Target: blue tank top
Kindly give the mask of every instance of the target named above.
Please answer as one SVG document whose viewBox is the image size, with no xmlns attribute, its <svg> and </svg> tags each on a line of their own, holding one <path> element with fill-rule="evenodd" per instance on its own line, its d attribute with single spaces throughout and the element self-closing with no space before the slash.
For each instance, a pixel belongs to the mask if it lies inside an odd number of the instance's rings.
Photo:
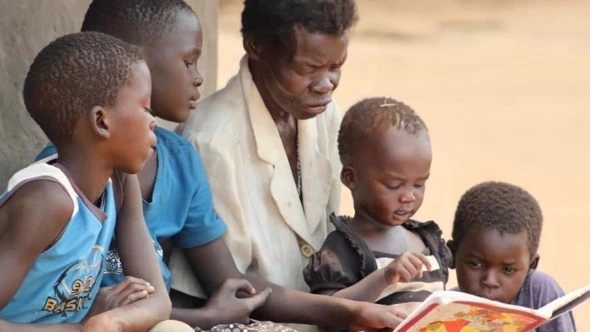
<svg viewBox="0 0 590 332">
<path fill-rule="evenodd" d="M 42 160 L 25 168 L 14 175 L 9 182 L 7 192 L 0 197 L 0 205 L 24 183 L 41 179 L 54 181 L 62 185 L 72 199 L 74 206 L 72 215 L 56 242 L 38 256 L 13 298 L 0 312 L 0 319 L 12 322 L 33 323 L 78 323 L 82 321 L 91 307 L 99 288 L 103 274 L 105 255 L 113 236 L 116 220 L 116 207 L 111 180 L 109 181 L 102 198 L 101 212 L 95 213 L 89 207 L 91 203 L 79 195 L 64 172 L 59 168 L 46 163 Z"/>
</svg>

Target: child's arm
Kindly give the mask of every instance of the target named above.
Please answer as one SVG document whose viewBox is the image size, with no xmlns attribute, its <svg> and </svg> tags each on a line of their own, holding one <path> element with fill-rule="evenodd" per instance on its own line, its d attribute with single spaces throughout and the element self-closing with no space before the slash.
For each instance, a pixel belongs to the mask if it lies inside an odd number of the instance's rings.
<svg viewBox="0 0 590 332">
<path fill-rule="evenodd" d="M 25 184 L 14 193 L 0 208 L 0 274 L 2 278 L 0 285 L 0 311 L 7 305 L 20 287 L 28 272 L 40 254 L 54 243 L 70 219 L 74 206 L 72 200 L 61 185 L 49 180 L 35 180 Z M 80 331 L 80 325 L 70 324 L 37 325 L 27 324 L 19 324 L 2 321 L 0 325 L 0 331 Z"/>
<path fill-rule="evenodd" d="M 143 279 L 127 276 L 125 279 L 117 284 L 100 288 L 96 295 L 92 306 L 87 315 L 87 319 L 91 317 L 113 309 L 122 306 L 128 305 L 134 302 L 145 299 L 155 292 L 155 288 Z"/>
<path fill-rule="evenodd" d="M 312 255 L 307 266 L 303 272 L 305 280 L 312 293 L 335 296 L 357 301 L 372 302 L 376 301 L 385 288 L 400 281 L 407 282 L 422 274 L 423 265 L 429 270 L 433 267 L 427 257 L 420 253 L 405 252 L 382 269 L 378 269 L 374 258 L 366 244 L 356 236 L 353 235 L 346 225 L 335 219 L 337 230 L 329 234 L 319 251 Z"/>
<path fill-rule="evenodd" d="M 343 327 L 358 326 L 365 328 L 395 328 L 405 315 L 390 307 L 369 303 L 356 302 L 341 298 L 310 294 L 278 286 L 260 278 L 241 274 L 236 267 L 229 250 L 221 238 L 203 246 L 186 249 L 184 251 L 188 261 L 201 284 L 210 295 L 225 278 L 244 278 L 250 281 L 257 290 L 271 288 L 272 292 L 267 301 L 253 313 L 256 319 L 280 322 L 300 323 L 326 326 L 339 326 Z"/>
<path fill-rule="evenodd" d="M 171 305 L 162 277 L 152 242 L 143 218 L 142 201 L 137 177 L 133 175 L 126 175 L 123 186 L 124 198 L 117 221 L 116 232 L 117 247 L 119 252 L 125 275 L 143 279 L 155 288 L 154 293 L 145 299 L 114 309 L 90 318 L 87 323 L 90 326 L 105 319 L 117 322 L 121 327 L 123 331 L 132 330 L 147 330 L 159 322 L 169 318 Z"/>
<path fill-rule="evenodd" d="M 77 332 L 81 331 L 81 325 L 77 324 L 30 324 L 8 323 L 10 322 L 0 320 L 0 332 L 12 332 L 16 331 L 23 332 Z"/>
<path fill-rule="evenodd" d="M 386 266 L 373 272 L 350 287 L 339 290 L 330 295 L 334 296 L 346 298 L 351 300 L 373 302 L 377 300 L 379 296 L 387 286 L 400 282 L 408 282 L 415 278 L 422 276 L 422 267 L 424 266 L 430 271 L 431 265 L 426 256 L 420 253 L 405 252 Z"/>
</svg>

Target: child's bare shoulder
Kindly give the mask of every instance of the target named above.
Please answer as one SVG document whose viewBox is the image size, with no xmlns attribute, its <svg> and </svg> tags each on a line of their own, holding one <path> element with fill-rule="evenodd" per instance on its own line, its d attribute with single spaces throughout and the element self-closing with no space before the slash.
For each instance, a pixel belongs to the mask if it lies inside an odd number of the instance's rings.
<svg viewBox="0 0 590 332">
<path fill-rule="evenodd" d="M 28 237 L 30 241 L 51 243 L 68 222 L 74 210 L 74 204 L 72 198 L 61 184 L 55 181 L 47 179 L 39 179 L 30 181 L 16 187 L 11 191 L 5 194 L 0 203 L 0 223 L 3 233 L 9 232 L 13 235 L 19 237 Z"/>
</svg>

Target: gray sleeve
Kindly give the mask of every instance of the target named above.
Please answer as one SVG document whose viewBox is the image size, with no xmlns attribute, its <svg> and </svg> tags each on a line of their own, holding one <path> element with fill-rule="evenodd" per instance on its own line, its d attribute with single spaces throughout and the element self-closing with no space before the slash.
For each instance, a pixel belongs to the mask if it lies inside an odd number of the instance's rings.
<svg viewBox="0 0 590 332">
<path fill-rule="evenodd" d="M 556 281 L 550 275 L 537 271 L 535 271 L 526 279 L 517 300 L 515 304 L 535 309 L 540 308 L 558 298 L 563 296 L 564 292 Z M 536 332 L 576 332 L 575 321 L 571 311 L 560 316 L 548 323 L 536 329 Z"/>
<path fill-rule="evenodd" d="M 536 329 L 536 332 L 576 332 L 575 322 L 573 316 L 571 311 L 560 316 L 548 323 Z"/>
</svg>

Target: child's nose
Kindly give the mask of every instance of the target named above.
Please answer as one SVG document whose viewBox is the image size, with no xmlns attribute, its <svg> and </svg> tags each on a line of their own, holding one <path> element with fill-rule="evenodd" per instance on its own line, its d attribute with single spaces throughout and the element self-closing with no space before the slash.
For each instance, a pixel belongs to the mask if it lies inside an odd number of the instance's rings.
<svg viewBox="0 0 590 332">
<path fill-rule="evenodd" d="M 156 120 L 154 116 L 150 113 L 146 113 L 148 117 L 149 125 L 150 130 L 154 130 L 156 126 Z"/>
<path fill-rule="evenodd" d="M 204 80 L 203 78 L 198 71 L 195 71 L 193 78 L 193 86 L 198 88 L 199 87 L 203 84 Z"/>
<path fill-rule="evenodd" d="M 490 269 L 485 272 L 485 273 L 483 277 L 482 284 L 487 288 L 498 288 L 499 286 L 499 282 L 497 274 L 491 269 Z"/>
<path fill-rule="evenodd" d="M 415 195 L 413 191 L 412 190 L 408 190 L 403 192 L 400 198 L 400 202 L 403 203 L 410 203 L 416 200 Z"/>
</svg>

